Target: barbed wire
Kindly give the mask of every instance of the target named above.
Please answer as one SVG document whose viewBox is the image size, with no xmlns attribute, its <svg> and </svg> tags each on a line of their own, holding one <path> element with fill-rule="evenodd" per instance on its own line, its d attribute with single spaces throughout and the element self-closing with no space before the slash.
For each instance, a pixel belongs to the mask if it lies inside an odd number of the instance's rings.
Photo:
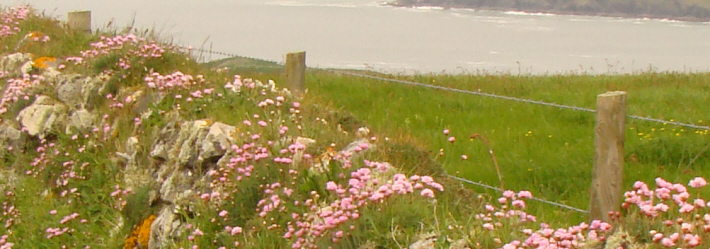
<svg viewBox="0 0 710 249">
<path fill-rule="evenodd" d="M 447 174 L 444 174 L 444 176 L 463 182 L 489 189 L 498 191 L 500 192 L 504 192 L 505 190 L 495 187 L 478 182 L 476 182 L 463 178 L 462 178 Z M 532 197 L 531 200 L 533 200 L 551 205 L 571 210 L 583 213 L 589 213 L 589 211 L 580 209 L 578 208 L 563 204 L 550 201 L 543 199 Z"/>
<path fill-rule="evenodd" d="M 341 70 L 327 69 L 319 69 L 321 70 L 339 74 L 343 74 L 353 76 L 373 79 L 423 87 L 442 90 L 462 93 L 509 100 L 520 102 L 554 107 L 592 113 L 596 113 L 596 110 L 589 108 L 553 103 L 535 100 L 526 99 L 477 91 L 466 90 L 447 87 L 409 81 L 387 78 L 364 74 L 355 73 Z M 710 126 L 704 126 L 654 118 L 635 115 L 627 115 L 629 118 L 651 122 L 674 125 L 689 128 L 706 130 L 710 130 Z M 177 46 L 185 49 L 230 57 L 243 57 L 236 54 L 222 52 L 211 50 L 196 48 L 189 48 L 182 46 Z"/>
<path fill-rule="evenodd" d="M 588 112 L 596 112 L 595 110 L 587 108 L 552 103 L 507 96 L 475 91 L 452 88 L 441 86 L 427 84 L 416 82 L 407 81 L 403 80 L 391 79 L 375 76 L 342 71 L 338 70 L 327 70 L 332 72 L 354 76 L 392 82 L 404 84 L 436 89 L 449 91 L 470 94 L 478 95 L 488 97 L 497 98 L 521 102 L 542 105 L 574 110 Z"/>
</svg>

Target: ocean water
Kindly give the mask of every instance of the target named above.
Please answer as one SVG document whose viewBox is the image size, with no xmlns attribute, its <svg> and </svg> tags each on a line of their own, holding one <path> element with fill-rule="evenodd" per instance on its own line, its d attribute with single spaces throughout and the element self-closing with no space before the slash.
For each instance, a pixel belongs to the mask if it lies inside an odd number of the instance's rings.
<svg viewBox="0 0 710 249">
<path fill-rule="evenodd" d="M 405 73 L 447 72 L 451 73 L 502 72 L 529 74 L 583 73 L 630 73 L 649 70 L 664 71 L 708 71 L 710 67 L 710 24 L 660 20 L 558 15 L 540 13 L 480 11 L 464 9 L 445 9 L 433 7 L 403 8 L 384 6 L 381 1 L 361 0 L 219 0 L 201 1 L 179 0 L 168 1 L 134 0 L 111 1 L 103 0 L 42 0 L 26 1 L 6 0 L 0 4 L 6 6 L 28 3 L 50 15 L 64 19 L 67 12 L 77 10 L 92 10 L 94 28 L 104 28 L 108 22 L 118 26 L 126 26 L 132 23 L 135 27 L 154 28 L 166 37 L 172 37 L 174 43 L 281 62 L 285 53 L 296 51 L 307 51 L 307 66 L 365 69 Z M 220 59 L 220 55 L 209 55 L 205 59 Z"/>
</svg>

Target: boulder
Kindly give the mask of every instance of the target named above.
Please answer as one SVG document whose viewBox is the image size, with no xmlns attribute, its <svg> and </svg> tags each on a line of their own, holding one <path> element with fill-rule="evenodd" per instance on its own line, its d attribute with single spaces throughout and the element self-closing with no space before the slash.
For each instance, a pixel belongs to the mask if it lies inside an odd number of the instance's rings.
<svg viewBox="0 0 710 249">
<path fill-rule="evenodd" d="M 39 96 L 34 102 L 33 104 L 21 110 L 16 119 L 27 133 L 32 136 L 38 136 L 43 139 L 52 129 L 63 130 L 65 129 L 67 116 L 67 107 L 62 104 L 54 103 L 48 96 Z M 57 129 L 61 127 L 63 129 Z"/>
<path fill-rule="evenodd" d="M 21 67 L 25 64 L 31 61 L 31 56 L 29 53 L 25 54 L 21 53 L 15 53 L 0 57 L 0 72 L 7 72 L 9 77 L 16 77 L 23 74 Z"/>
<path fill-rule="evenodd" d="M 77 109 L 82 108 L 83 104 L 82 97 L 82 91 L 84 80 L 81 75 L 75 74 L 70 75 L 64 75 L 58 76 L 56 84 L 57 86 L 57 98 L 65 104 L 73 109 Z"/>
<path fill-rule="evenodd" d="M 26 135 L 18 129 L 7 124 L 8 123 L 0 124 L 0 149 L 7 150 L 10 146 L 15 151 L 23 149 L 26 139 Z"/>
<path fill-rule="evenodd" d="M 418 237 L 417 241 L 410 245 L 409 248 L 412 249 L 432 249 L 437 248 L 436 246 L 436 242 L 438 239 L 439 235 L 435 233 L 423 233 L 425 234 L 420 234 L 416 237 Z"/>
<path fill-rule="evenodd" d="M 179 212 L 174 211 L 178 209 L 188 212 L 200 190 L 209 184 L 209 177 L 205 177 L 210 168 L 215 166 L 218 160 L 222 158 L 234 142 L 233 138 L 236 132 L 236 127 L 217 122 L 213 123 L 207 120 L 201 120 L 182 122 L 175 120 L 168 123 L 161 131 L 150 153 L 151 157 L 156 160 L 157 168 L 155 181 L 158 185 L 157 203 L 161 203 L 163 206 L 157 218 L 151 227 L 151 238 L 149 248 L 162 248 L 171 240 L 179 236 L 183 230 Z M 126 157 L 131 158 L 129 146 L 126 146 Z"/>
<path fill-rule="evenodd" d="M 151 226 L 151 233 L 148 248 L 151 249 L 165 248 L 169 246 L 171 241 L 180 237 L 184 231 L 184 225 L 180 218 L 178 211 L 173 208 L 163 208 L 159 213 Z"/>
<path fill-rule="evenodd" d="M 202 141 L 200 150 L 201 150 L 199 161 L 216 161 L 213 159 L 218 159 L 222 157 L 234 142 L 233 137 L 236 133 L 236 128 L 233 126 L 218 122 L 215 122 L 210 128 L 204 140 Z"/>
<path fill-rule="evenodd" d="M 83 79 L 83 83 L 81 85 L 81 100 L 83 105 L 82 107 L 88 110 L 93 110 L 95 107 L 96 99 L 105 97 L 106 91 L 105 87 L 107 82 L 109 78 L 107 75 L 102 74 L 97 77 L 87 77 Z"/>
<path fill-rule="evenodd" d="M 79 109 L 72 112 L 69 116 L 69 122 L 66 128 L 66 134 L 73 134 L 73 128 L 81 132 L 87 132 L 91 130 L 95 125 L 94 114 L 87 110 L 83 109 Z"/>
</svg>

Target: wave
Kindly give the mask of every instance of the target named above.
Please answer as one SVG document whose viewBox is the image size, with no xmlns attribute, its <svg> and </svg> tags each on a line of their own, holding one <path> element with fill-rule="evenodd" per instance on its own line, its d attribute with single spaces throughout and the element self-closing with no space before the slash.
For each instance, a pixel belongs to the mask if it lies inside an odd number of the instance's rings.
<svg viewBox="0 0 710 249">
<path fill-rule="evenodd" d="M 557 14 L 548 13 L 538 12 L 534 12 L 516 11 L 505 11 L 502 13 L 509 15 L 531 16 L 557 16 Z"/>
</svg>

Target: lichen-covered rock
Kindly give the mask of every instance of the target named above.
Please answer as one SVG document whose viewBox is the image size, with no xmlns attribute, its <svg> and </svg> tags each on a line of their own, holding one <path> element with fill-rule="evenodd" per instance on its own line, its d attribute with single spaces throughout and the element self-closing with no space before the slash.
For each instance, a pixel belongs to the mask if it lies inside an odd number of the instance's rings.
<svg viewBox="0 0 710 249">
<path fill-rule="evenodd" d="M 152 227 L 150 248 L 161 248 L 168 241 L 179 235 L 181 222 L 174 210 L 179 208 L 188 209 L 196 199 L 197 194 L 200 189 L 208 184 L 206 174 L 227 152 L 233 143 L 236 131 L 235 127 L 222 123 L 203 120 L 189 121 L 180 123 L 176 120 L 167 124 L 162 130 L 153 146 L 150 154 L 152 158 L 156 159 L 157 169 L 155 181 L 159 186 L 157 197 L 163 205 L 159 215 Z M 126 153 L 126 157 L 131 158 L 131 154 Z"/>
<path fill-rule="evenodd" d="M 26 64 L 26 63 L 31 61 L 31 55 L 17 52 L 19 53 L 15 53 L 0 57 L 0 72 L 5 72 L 11 77 L 16 77 L 22 75 L 21 69 L 22 65 Z"/>
<path fill-rule="evenodd" d="M 92 129 L 95 125 L 95 115 L 89 111 L 84 109 L 80 109 L 72 112 L 69 116 L 69 122 L 66 128 L 66 134 L 73 134 L 73 128 L 81 132 L 87 132 Z"/>
<path fill-rule="evenodd" d="M 436 248 L 435 244 L 438 239 L 439 235 L 434 233 L 424 233 L 426 234 L 421 234 L 418 236 L 418 240 L 409 246 L 410 249 L 432 249 Z"/>
<path fill-rule="evenodd" d="M 52 129 L 60 130 L 58 131 L 64 130 L 66 126 L 67 114 L 68 108 L 64 105 L 60 103 L 54 103 L 48 96 L 39 96 L 34 102 L 33 104 L 23 109 L 18 115 L 16 119 L 27 133 L 32 136 L 38 136 L 43 139 Z"/>
<path fill-rule="evenodd" d="M 100 98 L 104 98 L 106 91 L 105 87 L 109 77 L 101 73 L 98 77 L 88 77 L 84 78 L 81 90 L 81 99 L 83 104 L 82 108 L 89 110 L 93 110 L 95 107 L 96 99 Z"/>
<path fill-rule="evenodd" d="M 7 124 L 8 123 L 0 124 L 0 149 L 5 150 L 12 148 L 12 150 L 21 150 L 24 146 L 26 139 L 26 135 L 18 129 Z"/>
<path fill-rule="evenodd" d="M 82 108 L 83 104 L 82 97 L 83 79 L 81 75 L 75 74 L 70 75 L 63 75 L 59 76 L 56 83 L 57 89 L 57 98 L 61 101 L 66 105 L 75 109 Z"/>
<path fill-rule="evenodd" d="M 199 160 L 203 161 L 207 160 L 214 161 L 215 158 L 219 158 L 223 156 L 226 152 L 230 145 L 234 143 L 233 137 L 236 133 L 236 128 L 233 126 L 218 122 L 211 125 L 206 136 L 202 141 L 201 146 L 201 151 Z"/>
<path fill-rule="evenodd" d="M 150 238 L 148 245 L 148 249 L 155 249 L 167 247 L 173 239 L 179 238 L 184 229 L 182 228 L 184 224 L 180 219 L 180 215 L 172 208 L 163 208 L 159 213 L 151 225 Z"/>
</svg>

